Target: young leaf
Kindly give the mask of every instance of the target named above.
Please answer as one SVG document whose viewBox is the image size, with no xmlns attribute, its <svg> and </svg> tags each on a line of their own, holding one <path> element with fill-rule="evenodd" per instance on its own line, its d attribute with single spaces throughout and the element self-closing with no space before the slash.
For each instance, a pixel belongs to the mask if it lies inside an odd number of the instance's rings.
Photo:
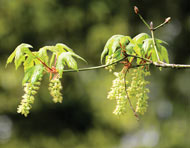
<svg viewBox="0 0 190 148">
<path fill-rule="evenodd" d="M 8 64 L 12 62 L 15 56 L 16 52 L 17 51 L 13 51 L 10 56 L 9 56 L 7 60 L 5 68 L 6 67 L 7 67 Z"/>
<path fill-rule="evenodd" d="M 130 42 L 126 47 L 126 52 L 129 54 L 133 54 L 134 53 L 134 49 L 133 49 L 135 45 Z"/>
<path fill-rule="evenodd" d="M 51 68 L 53 64 L 56 56 L 56 54 L 54 53 L 51 55 L 50 64 L 49 64 Z"/>
<path fill-rule="evenodd" d="M 149 52 L 151 55 L 150 59 L 154 62 L 158 62 L 158 60 L 155 50 L 153 48 L 149 50 Z"/>
<path fill-rule="evenodd" d="M 62 43 L 57 43 L 55 47 L 59 50 L 60 53 L 68 51 L 66 52 L 73 52 L 73 50 L 69 47 L 66 45 Z"/>
<path fill-rule="evenodd" d="M 7 64 L 11 63 L 15 57 L 15 60 L 14 61 L 16 69 L 20 66 L 23 61 L 25 61 L 25 55 L 31 56 L 31 57 L 35 58 L 35 57 L 29 49 L 30 48 L 32 48 L 32 46 L 28 44 L 23 43 L 19 45 L 19 47 L 18 45 L 14 51 L 9 57 L 7 61 Z"/>
<path fill-rule="evenodd" d="M 27 82 L 35 83 L 37 81 L 43 76 L 44 66 L 41 64 L 37 64 L 39 65 L 36 65 L 27 69 L 27 72 L 26 70 L 23 80 L 23 82 L 21 83 L 25 84 Z"/>
<path fill-rule="evenodd" d="M 163 58 L 163 61 L 164 59 L 166 63 L 169 63 L 168 53 L 166 48 L 163 46 L 161 46 L 161 52 L 160 53 Z"/>
<path fill-rule="evenodd" d="M 159 44 L 163 44 L 161 43 L 168 45 L 168 43 L 162 40 L 158 39 L 156 39 L 156 43 Z"/>
<path fill-rule="evenodd" d="M 110 55 L 115 52 L 116 48 L 119 47 L 120 47 L 119 42 L 121 37 L 123 37 L 123 35 L 114 35 L 109 39 L 107 40 L 109 41 L 107 41 L 103 51 L 102 50 L 101 59 L 101 64 L 103 61 L 103 57 L 104 59 L 105 55 L 109 53 L 109 55 Z"/>
<path fill-rule="evenodd" d="M 43 72 L 45 68 L 42 64 L 38 64 L 40 65 L 35 65 L 33 73 L 31 77 L 31 83 L 35 83 L 37 81 L 43 76 Z"/>
<path fill-rule="evenodd" d="M 34 66 L 34 61 L 32 60 L 35 60 L 31 57 L 27 57 L 26 60 L 25 59 L 23 66 L 24 64 L 24 71 L 26 71 L 30 68 Z"/>
<path fill-rule="evenodd" d="M 142 47 L 144 49 L 145 55 L 147 53 L 150 48 L 152 48 L 153 44 L 153 40 L 151 39 L 145 39 Z"/>
<path fill-rule="evenodd" d="M 120 39 L 120 43 L 122 47 L 126 47 L 129 43 L 129 38 L 131 37 L 127 36 L 122 37 Z"/>
<path fill-rule="evenodd" d="M 40 58 L 44 63 L 48 64 L 49 56 L 48 58 L 47 51 L 47 47 L 46 46 L 41 48 L 40 48 L 37 55 L 39 59 Z"/>
<path fill-rule="evenodd" d="M 86 62 L 84 59 L 73 52 L 64 52 L 60 54 L 57 59 L 56 68 L 59 72 L 60 77 L 61 76 L 63 72 L 64 65 L 67 64 L 67 66 L 75 70 L 77 70 L 78 66 L 77 67 L 77 62 L 75 60 L 72 56 L 76 57 L 77 58 Z"/>
<path fill-rule="evenodd" d="M 143 41 L 148 38 L 150 38 L 150 36 L 146 33 L 141 33 L 139 34 L 133 38 L 133 42 L 134 40 L 136 44 L 143 44 Z"/>
</svg>

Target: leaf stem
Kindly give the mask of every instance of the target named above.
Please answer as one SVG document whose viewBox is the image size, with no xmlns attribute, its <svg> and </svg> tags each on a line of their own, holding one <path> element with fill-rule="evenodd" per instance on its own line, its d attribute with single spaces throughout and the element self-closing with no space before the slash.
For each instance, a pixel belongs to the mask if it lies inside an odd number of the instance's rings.
<svg viewBox="0 0 190 148">
<path fill-rule="evenodd" d="M 46 62 L 44 62 L 33 53 L 31 52 L 32 53 L 35 58 L 36 56 L 36 59 L 40 61 L 40 63 L 44 65 L 44 67 L 48 69 L 48 71 L 52 71 L 52 69 L 46 64 L 44 63 Z"/>
<path fill-rule="evenodd" d="M 155 40 L 153 28 L 150 29 L 153 42 L 153 44 L 156 54 L 158 60 L 160 63 L 160 58 L 159 57 L 157 48 Z"/>
</svg>

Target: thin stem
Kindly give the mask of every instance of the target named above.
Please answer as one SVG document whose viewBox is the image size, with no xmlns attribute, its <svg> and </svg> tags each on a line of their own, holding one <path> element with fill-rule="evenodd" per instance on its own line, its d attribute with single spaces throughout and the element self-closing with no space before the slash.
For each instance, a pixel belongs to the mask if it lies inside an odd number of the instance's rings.
<svg viewBox="0 0 190 148">
<path fill-rule="evenodd" d="M 140 57 L 135 55 L 127 54 L 128 57 L 131 57 L 138 58 L 145 61 L 152 63 L 152 60 L 151 60 L 147 58 Z"/>
<path fill-rule="evenodd" d="M 80 68 L 76 70 L 71 69 L 69 70 L 64 70 L 63 73 L 72 72 L 86 71 L 91 70 L 99 69 L 107 67 L 120 62 L 124 60 L 126 57 L 123 58 L 115 62 L 108 64 L 97 66 L 84 68 Z"/>
<path fill-rule="evenodd" d="M 37 57 L 35 58 L 41 62 L 41 64 L 43 64 L 45 68 L 46 68 L 50 71 L 52 71 L 52 69 L 45 63 L 33 53 L 31 52 L 32 53 L 34 57 Z"/>
<path fill-rule="evenodd" d="M 141 14 L 138 13 L 139 18 L 140 18 L 145 25 L 146 25 L 149 30 L 151 29 L 147 22 L 145 20 L 141 15 Z"/>
<path fill-rule="evenodd" d="M 151 35 L 153 40 L 153 44 L 156 54 L 158 61 L 160 61 L 160 58 L 159 57 L 157 48 L 155 40 L 154 33 L 153 29 L 151 29 Z"/>
<path fill-rule="evenodd" d="M 159 25 L 154 28 L 153 27 L 153 31 L 155 31 L 160 28 L 166 24 L 168 23 L 166 22 L 163 23 Z"/>
<path fill-rule="evenodd" d="M 155 62 L 151 64 L 155 65 L 157 67 L 168 68 L 172 68 L 181 69 L 185 69 L 190 68 L 190 65 L 180 64 L 173 64 L 163 63 L 159 63 Z"/>
<path fill-rule="evenodd" d="M 153 28 L 153 32 L 154 31 L 162 27 L 168 23 L 171 19 L 171 17 L 167 17 L 169 18 L 166 18 L 164 22 L 157 26 L 158 27 Z"/>
<path fill-rule="evenodd" d="M 125 90 L 127 97 L 130 107 L 132 110 L 134 114 L 134 115 L 137 119 L 138 121 L 139 119 L 138 115 L 133 107 L 128 94 L 127 90 L 126 79 L 126 75 L 128 71 L 128 68 L 125 72 L 124 78 Z"/>
</svg>

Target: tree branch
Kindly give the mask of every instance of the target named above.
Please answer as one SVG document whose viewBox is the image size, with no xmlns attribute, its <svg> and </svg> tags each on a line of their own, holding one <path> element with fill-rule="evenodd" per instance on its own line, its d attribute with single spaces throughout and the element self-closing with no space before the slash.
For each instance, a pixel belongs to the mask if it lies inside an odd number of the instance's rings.
<svg viewBox="0 0 190 148">
<path fill-rule="evenodd" d="M 76 70 L 71 69 L 69 70 L 64 70 L 63 73 L 74 72 L 85 71 L 99 69 L 104 68 L 110 66 L 114 64 L 116 64 L 124 60 L 125 59 L 127 58 L 125 57 L 121 58 L 123 59 L 118 60 L 115 62 L 108 64 L 97 66 L 84 68 L 80 68 Z"/>
</svg>

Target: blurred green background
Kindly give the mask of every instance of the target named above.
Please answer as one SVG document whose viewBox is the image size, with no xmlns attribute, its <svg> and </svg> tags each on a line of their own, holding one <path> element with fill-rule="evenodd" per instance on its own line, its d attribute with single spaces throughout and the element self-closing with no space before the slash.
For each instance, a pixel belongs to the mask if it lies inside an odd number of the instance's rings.
<svg viewBox="0 0 190 148">
<path fill-rule="evenodd" d="M 48 77 L 44 78 L 42 86 L 36 98 L 30 115 L 27 118 L 15 112 L 23 94 L 22 82 L 23 72 L 22 67 L 15 71 L 13 64 L 9 65 L 5 70 L 6 59 L 19 43 L 27 43 L 33 45 L 35 51 L 45 45 L 54 45 L 57 43 L 64 43 L 72 48 L 78 54 L 83 57 L 88 61 L 88 65 L 79 62 L 79 67 L 86 67 L 100 64 L 100 55 L 108 38 L 115 34 L 120 34 L 134 36 L 141 32 L 145 32 L 149 33 L 145 26 L 133 12 L 133 6 L 137 5 L 145 18 L 148 22 L 153 21 L 155 25 L 164 21 L 166 17 L 170 16 L 173 20 L 167 25 L 155 32 L 156 37 L 164 40 L 169 43 L 168 50 L 171 63 L 190 63 L 190 6 L 188 0 L 158 0 L 160 1 L 142 0 L 67 0 L 0 0 L 0 148 L 7 148 L 68 148 L 162 148 L 190 148 L 190 102 L 190 70 L 180 70 L 164 69 L 160 71 L 152 66 L 151 72 L 152 74 L 149 78 L 150 82 L 149 105 L 148 112 L 137 122 L 130 108 L 125 116 L 119 118 L 112 114 L 115 105 L 114 101 L 110 101 L 106 99 L 110 87 L 114 77 L 108 72 L 103 69 L 99 70 L 76 73 L 67 73 L 63 75 L 62 83 L 64 88 L 62 93 L 64 99 L 62 104 L 54 104 L 51 97 L 48 92 Z"/>
</svg>

